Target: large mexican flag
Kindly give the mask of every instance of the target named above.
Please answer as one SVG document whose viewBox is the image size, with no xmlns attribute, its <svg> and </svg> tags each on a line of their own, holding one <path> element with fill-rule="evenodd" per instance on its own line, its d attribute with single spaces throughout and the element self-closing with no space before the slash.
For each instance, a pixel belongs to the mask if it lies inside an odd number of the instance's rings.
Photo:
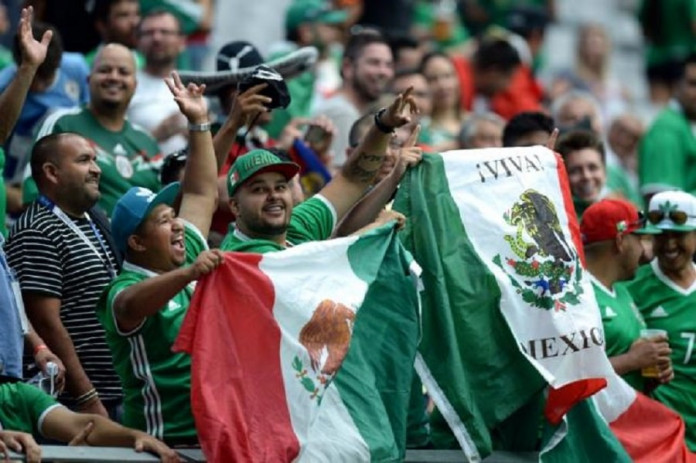
<svg viewBox="0 0 696 463">
<path fill-rule="evenodd" d="M 543 412 L 547 426 L 541 455 L 542 461 L 630 461 L 609 426 L 627 411 L 638 395 L 597 402 L 586 399 L 604 388 L 613 372 L 605 354 L 602 323 L 589 279 L 583 268 L 581 241 L 562 159 L 544 147 L 456 151 L 424 156 L 422 163 L 405 176 L 393 207 L 409 217 L 401 238 L 423 269 L 423 337 L 415 367 L 456 440 L 472 462 L 492 452 L 494 436 L 526 436 L 533 444 L 541 435 L 539 428 Z M 447 445 L 447 436 L 433 428 L 433 439 Z M 608 410 L 613 410 L 610 417 L 601 417 Z"/>
<path fill-rule="evenodd" d="M 404 457 L 407 412 L 414 360 L 420 329 L 418 308 L 416 267 L 396 237 L 392 225 L 355 237 L 304 244 L 281 252 L 264 254 L 226 253 L 224 265 L 200 281 L 175 346 L 192 354 L 192 404 L 200 441 L 208 461 L 280 462 L 285 461 L 401 461 Z"/>
</svg>

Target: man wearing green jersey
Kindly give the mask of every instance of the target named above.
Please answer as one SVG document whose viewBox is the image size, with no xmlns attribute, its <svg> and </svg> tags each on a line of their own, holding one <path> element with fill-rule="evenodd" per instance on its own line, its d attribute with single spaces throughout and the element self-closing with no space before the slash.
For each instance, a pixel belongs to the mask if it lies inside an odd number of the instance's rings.
<svg viewBox="0 0 696 463">
<path fill-rule="evenodd" d="M 101 49 L 96 58 L 89 79 L 90 103 L 85 107 L 57 111 L 46 118 L 39 130 L 37 140 L 52 133 L 71 132 L 78 133 L 94 144 L 98 155 L 97 161 L 102 173 L 99 188 L 102 195 L 98 205 L 110 216 L 117 200 L 131 187 L 138 186 L 157 191 L 160 187 L 158 172 L 160 165 L 159 148 L 156 141 L 149 134 L 126 119 L 126 112 L 136 87 L 135 64 L 132 51 L 120 44 L 108 44 Z M 24 182 L 23 193 L 23 203 L 29 203 L 36 198 L 36 186 L 29 176 Z"/>
<path fill-rule="evenodd" d="M 189 122 L 190 147 L 181 188 L 181 198 L 178 218 L 173 208 L 179 192 L 179 183 L 170 184 L 156 195 L 145 188 L 132 188 L 116 203 L 112 217 L 112 229 L 114 240 L 125 256 L 122 272 L 104 291 L 97 307 L 97 314 L 106 331 L 116 370 L 121 379 L 124 393 L 124 425 L 142 430 L 171 444 L 189 445 L 198 443 L 190 403 L 190 358 L 186 354 L 170 352 L 189 305 L 196 280 L 216 267 L 223 260 L 220 251 L 208 251 L 206 240 L 217 201 L 217 169 L 206 105 L 202 95 L 203 88 L 192 84 L 185 88 L 175 73 L 173 79 L 167 82 L 182 112 Z"/>
<path fill-rule="evenodd" d="M 671 357 L 674 373 L 674 380 L 662 385 L 653 392 L 654 397 L 680 414 L 685 421 L 687 445 L 692 451 L 696 450 L 696 357 L 694 350 L 696 339 L 696 267 L 692 261 L 696 248 L 696 197 L 681 191 L 670 191 L 656 194 L 650 199 L 648 218 L 653 225 L 662 230 L 661 234 L 655 236 L 654 251 L 657 258 L 639 270 L 636 277 L 627 287 L 645 320 L 648 328 L 662 329 L 667 332 L 672 352 Z"/>
<path fill-rule="evenodd" d="M 640 339 L 640 330 L 646 328 L 644 321 L 626 288 L 618 283 L 633 278 L 641 260 L 646 258 L 646 248 L 643 244 L 642 234 L 657 234 L 659 230 L 645 225 L 645 221 L 631 203 L 616 199 L 605 199 L 591 205 L 583 215 L 580 226 L 587 266 L 603 322 L 606 352 L 614 369 L 634 388 L 643 391 L 644 387 L 641 369 L 656 366 L 659 372 L 658 382 L 665 383 L 672 379 L 673 373 L 670 358 L 670 350 L 666 338 Z"/>
<path fill-rule="evenodd" d="M 147 451 L 157 454 L 164 462 L 178 462 L 179 458 L 176 453 L 161 442 L 142 432 L 126 428 L 106 418 L 99 415 L 72 412 L 36 387 L 23 383 L 2 383 L 0 387 L 0 457 L 7 456 L 7 450 L 24 453 L 28 462 L 40 462 L 41 450 L 32 436 L 40 436 L 74 445 L 122 447 L 132 446 L 136 451 Z"/>
<path fill-rule="evenodd" d="M 319 193 L 294 208 L 288 182 L 298 171 L 300 167 L 293 163 L 284 162 L 266 150 L 254 150 L 238 158 L 228 173 L 227 180 L 230 207 L 236 217 L 236 222 L 230 226 L 221 248 L 226 251 L 257 252 L 261 253 L 281 250 L 301 243 L 328 239 L 339 222 L 365 193 L 381 168 L 389 143 L 395 129 L 410 122 L 410 114 L 417 113 L 418 109 L 409 89 L 395 99 L 391 105 L 376 114 L 372 125 L 341 169 Z M 380 220 L 388 220 L 389 216 L 382 216 Z"/>
</svg>

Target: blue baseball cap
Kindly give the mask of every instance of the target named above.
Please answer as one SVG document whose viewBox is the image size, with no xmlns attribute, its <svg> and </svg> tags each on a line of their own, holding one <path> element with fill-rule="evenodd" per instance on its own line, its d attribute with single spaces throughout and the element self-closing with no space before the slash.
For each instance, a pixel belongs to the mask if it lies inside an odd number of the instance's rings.
<svg viewBox="0 0 696 463">
<path fill-rule="evenodd" d="M 139 187 L 133 187 L 123 196 L 119 200 L 113 209 L 111 220 L 111 229 L 113 238 L 120 252 L 125 255 L 128 239 L 156 206 L 163 204 L 173 206 L 180 189 L 180 182 L 175 182 L 166 186 L 156 194 L 147 188 Z"/>
</svg>

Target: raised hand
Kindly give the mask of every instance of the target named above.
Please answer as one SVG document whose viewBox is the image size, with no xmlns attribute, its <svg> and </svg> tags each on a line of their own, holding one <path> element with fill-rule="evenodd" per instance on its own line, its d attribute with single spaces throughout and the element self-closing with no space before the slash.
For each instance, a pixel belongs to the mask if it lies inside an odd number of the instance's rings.
<svg viewBox="0 0 696 463">
<path fill-rule="evenodd" d="M 177 72 L 173 71 L 170 77 L 164 79 L 171 92 L 182 114 L 184 114 L 190 123 L 197 124 L 208 122 L 208 110 L 206 102 L 203 96 L 205 85 L 198 85 L 194 83 L 189 83 L 188 86 L 184 86 Z"/>
<path fill-rule="evenodd" d="M 559 135 L 559 131 L 556 127 L 551 134 L 549 138 L 546 143 L 546 147 L 551 150 L 555 150 L 555 147 L 557 139 Z"/>
<path fill-rule="evenodd" d="M 418 164 L 422 158 L 422 149 L 416 145 L 420 132 L 421 128 L 420 124 L 417 124 L 413 129 L 400 151 L 400 160 L 408 167 L 412 167 Z"/>
<path fill-rule="evenodd" d="M 37 67 L 41 65 L 46 57 L 48 47 L 54 32 L 50 30 L 46 31 L 40 41 L 35 40 L 32 30 L 33 10 L 33 6 L 22 9 L 17 33 L 18 35 L 22 59 L 22 64 Z"/>
<path fill-rule="evenodd" d="M 195 280 L 209 273 L 219 266 L 224 260 L 224 254 L 218 249 L 203 251 L 196 259 L 193 264 L 188 267 L 192 281 Z"/>
<path fill-rule="evenodd" d="M 417 114 L 420 112 L 413 96 L 412 97 L 413 87 L 409 87 L 407 90 L 397 96 L 390 106 L 386 110 L 381 113 L 380 122 L 384 125 L 391 128 L 398 128 L 410 122 L 412 114 Z"/>
<path fill-rule="evenodd" d="M 267 111 L 266 105 L 272 102 L 271 98 L 259 93 L 267 87 L 267 83 L 262 83 L 249 88 L 242 93 L 237 95 L 233 104 L 229 117 L 232 123 L 237 127 L 250 126 L 252 122 L 259 114 Z"/>
</svg>

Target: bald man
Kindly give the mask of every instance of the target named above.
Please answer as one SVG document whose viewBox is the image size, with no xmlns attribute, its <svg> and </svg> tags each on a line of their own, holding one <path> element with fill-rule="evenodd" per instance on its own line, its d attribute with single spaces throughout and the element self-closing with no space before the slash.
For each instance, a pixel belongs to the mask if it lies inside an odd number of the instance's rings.
<svg viewBox="0 0 696 463">
<path fill-rule="evenodd" d="M 126 118 L 126 112 L 136 87 L 136 66 L 133 52 L 121 44 L 106 44 L 96 56 L 89 78 L 90 102 L 85 108 L 60 110 L 47 117 L 37 135 L 37 140 L 54 133 L 71 132 L 78 133 L 97 147 L 97 162 L 101 170 L 100 188 L 101 196 L 98 204 L 109 216 L 118 199 L 133 186 L 144 187 L 157 192 L 160 186 L 157 172 L 161 157 L 157 143 L 151 135 L 130 123 Z M 36 198 L 36 185 L 30 177 L 25 180 L 24 202 L 28 203 Z"/>
</svg>

